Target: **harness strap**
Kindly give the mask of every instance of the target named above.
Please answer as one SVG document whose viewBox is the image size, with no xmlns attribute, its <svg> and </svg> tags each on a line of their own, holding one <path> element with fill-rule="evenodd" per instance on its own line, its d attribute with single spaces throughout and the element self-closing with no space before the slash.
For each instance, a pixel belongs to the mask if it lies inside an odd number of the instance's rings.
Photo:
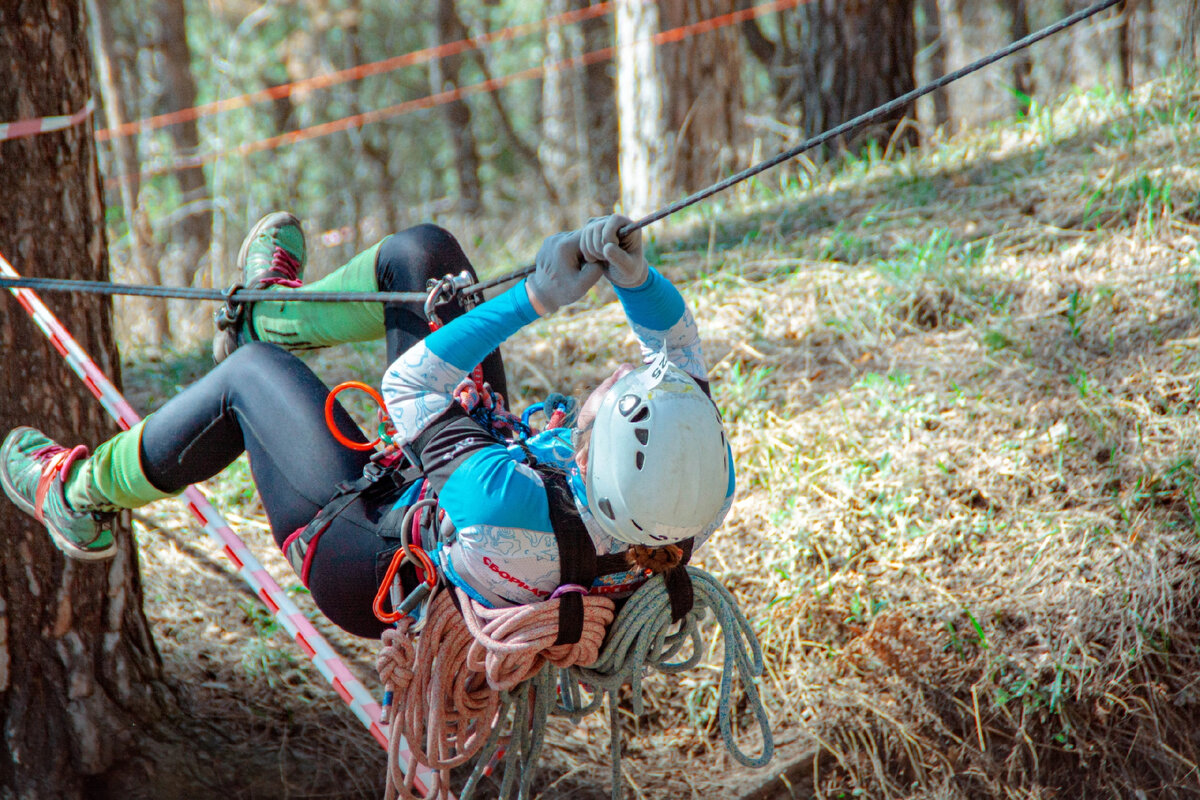
<svg viewBox="0 0 1200 800">
<path fill-rule="evenodd" d="M 597 575 L 597 557 L 595 548 L 574 503 L 564 475 L 543 473 L 548 500 L 550 517 L 559 553 L 560 586 L 574 586 L 591 587 Z M 559 594 L 558 635 L 553 645 L 574 644 L 580 641 L 584 623 L 582 594 L 575 590 Z"/>
</svg>

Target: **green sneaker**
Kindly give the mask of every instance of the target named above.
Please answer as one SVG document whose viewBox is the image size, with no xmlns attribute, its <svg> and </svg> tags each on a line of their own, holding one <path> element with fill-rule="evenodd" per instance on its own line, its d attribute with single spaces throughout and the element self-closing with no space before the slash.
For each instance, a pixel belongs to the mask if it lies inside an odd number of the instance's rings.
<svg viewBox="0 0 1200 800">
<path fill-rule="evenodd" d="M 243 242 L 239 252 L 237 264 L 242 276 L 240 283 L 231 288 L 263 289 L 274 284 L 294 288 L 302 286 L 302 278 L 307 256 L 305 240 L 299 219 L 289 212 L 277 211 L 266 215 L 255 224 Z M 213 315 L 216 328 L 213 344 L 213 355 L 215 363 L 220 363 L 242 343 L 241 330 L 248 316 L 245 306 L 228 302 Z"/>
<path fill-rule="evenodd" d="M 115 553 L 115 538 L 105 525 L 113 518 L 111 513 L 92 513 L 75 511 L 67 503 L 64 492 L 64 479 L 74 461 L 87 456 L 87 447 L 79 446 L 69 449 L 61 446 L 40 432 L 30 427 L 18 427 L 10 432 L 0 447 L 0 485 L 17 506 L 46 526 L 55 545 L 68 557 L 84 560 L 99 560 L 111 558 Z"/>
</svg>

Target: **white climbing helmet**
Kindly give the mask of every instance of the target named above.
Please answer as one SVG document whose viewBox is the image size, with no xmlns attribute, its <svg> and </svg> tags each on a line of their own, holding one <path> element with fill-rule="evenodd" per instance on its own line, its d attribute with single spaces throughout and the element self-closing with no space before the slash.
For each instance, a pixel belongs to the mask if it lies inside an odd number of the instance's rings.
<svg viewBox="0 0 1200 800">
<path fill-rule="evenodd" d="M 611 536 L 624 543 L 657 546 L 675 543 L 706 531 L 725 503 L 731 473 L 724 429 L 716 407 L 692 377 L 661 355 L 617 380 L 605 396 L 597 412 L 590 441 L 585 481 L 589 507 L 595 520 Z"/>
</svg>

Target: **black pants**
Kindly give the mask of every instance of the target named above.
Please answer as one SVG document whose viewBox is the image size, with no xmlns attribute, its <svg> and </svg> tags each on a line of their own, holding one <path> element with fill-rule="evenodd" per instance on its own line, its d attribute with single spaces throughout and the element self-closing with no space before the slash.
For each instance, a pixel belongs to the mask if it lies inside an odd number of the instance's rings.
<svg viewBox="0 0 1200 800">
<path fill-rule="evenodd" d="M 352 450 L 336 442 L 325 423 L 324 406 L 329 390 L 300 359 L 273 344 L 250 341 L 147 418 L 141 441 L 141 462 L 147 478 L 162 491 L 175 492 L 216 475 L 245 451 L 277 545 L 308 522 L 332 498 L 337 483 L 360 477 L 370 453 Z M 377 560 L 396 544 L 383 539 L 377 525 L 385 508 L 378 502 L 359 500 L 338 516 L 320 540 L 310 566 L 308 586 L 318 607 L 334 623 L 353 634 L 377 638 L 386 626 L 375 618 L 370 607 L 378 585 Z M 423 291 L 426 279 L 473 269 L 453 236 L 427 224 L 391 236 L 380 249 L 376 269 L 381 291 Z M 390 304 L 384 311 L 390 360 L 428 333 L 421 304 Z M 484 360 L 484 379 L 502 391 L 506 383 L 498 350 Z M 367 441 L 343 407 L 335 402 L 334 421 L 347 439 Z M 446 321 L 463 313 L 454 303 L 438 309 Z"/>
</svg>

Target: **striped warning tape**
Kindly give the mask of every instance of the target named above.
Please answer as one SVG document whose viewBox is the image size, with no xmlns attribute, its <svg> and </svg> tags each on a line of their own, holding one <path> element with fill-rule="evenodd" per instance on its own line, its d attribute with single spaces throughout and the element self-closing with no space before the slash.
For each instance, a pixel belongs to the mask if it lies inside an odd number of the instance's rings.
<svg viewBox="0 0 1200 800">
<path fill-rule="evenodd" d="M 60 130 L 79 124 L 89 117 L 94 111 L 95 103 L 94 98 L 90 98 L 82 109 L 70 115 L 52 116 L 28 119 L 5 123 L 0 123 L 0 141 L 8 140 Z"/>
</svg>

